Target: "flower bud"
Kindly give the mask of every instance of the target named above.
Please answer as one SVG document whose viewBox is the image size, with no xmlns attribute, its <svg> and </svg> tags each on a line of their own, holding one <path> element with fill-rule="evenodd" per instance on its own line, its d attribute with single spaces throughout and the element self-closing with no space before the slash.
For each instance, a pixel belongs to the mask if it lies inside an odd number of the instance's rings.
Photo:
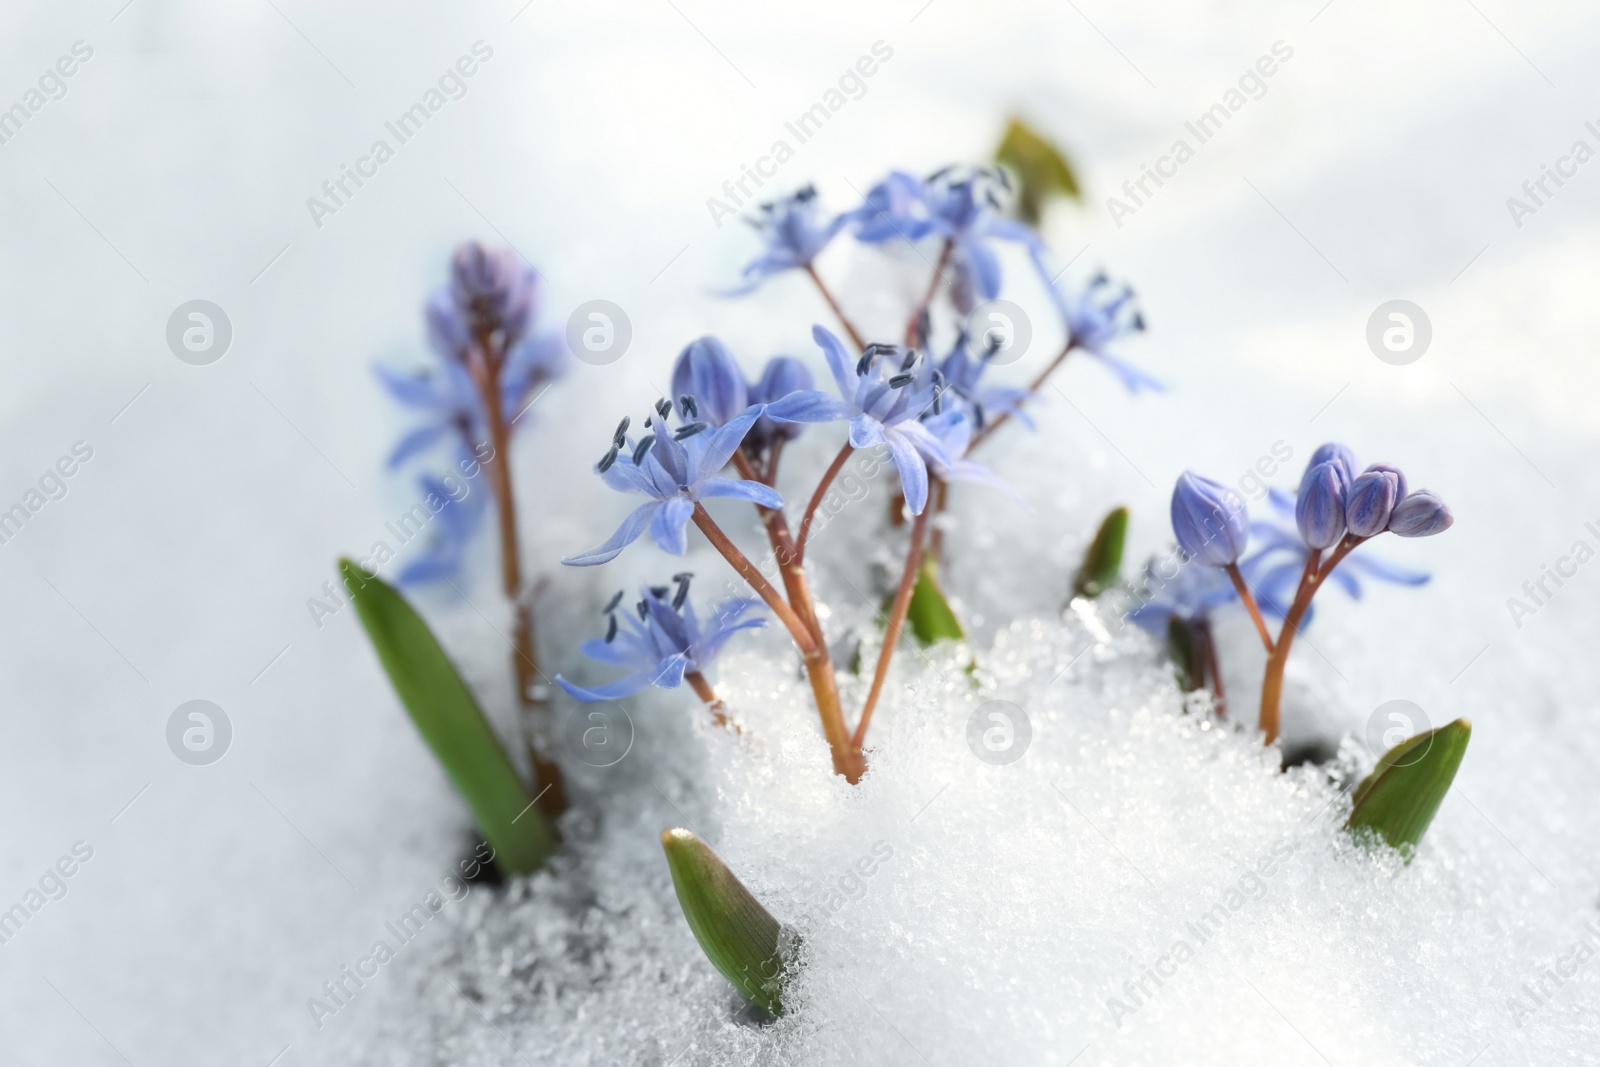
<svg viewBox="0 0 1600 1067">
<path fill-rule="evenodd" d="M 1222 567 L 1236 562 L 1243 553 L 1248 541 L 1248 513 L 1244 502 L 1238 493 L 1223 484 L 1189 471 L 1177 480 L 1172 498 L 1171 515 L 1174 532 L 1181 548 L 1186 555 L 1206 566 Z"/>
<path fill-rule="evenodd" d="M 1381 463 L 1375 463 L 1368 466 L 1365 472 L 1384 472 L 1394 475 L 1397 480 L 1396 502 L 1403 500 L 1409 493 L 1407 478 L 1400 469 L 1392 465 Z"/>
<path fill-rule="evenodd" d="M 674 366 L 671 382 L 672 397 L 693 396 L 700 416 L 714 426 L 721 426 L 743 412 L 749 405 L 747 385 L 739 368 L 726 347 L 716 337 L 706 336 L 691 342 L 680 354 Z"/>
<path fill-rule="evenodd" d="M 1394 471 L 1369 469 L 1354 480 L 1347 500 L 1345 518 L 1350 533 L 1359 537 L 1370 537 L 1382 532 L 1386 527 L 1395 504 L 1399 501 L 1403 478 Z"/>
<path fill-rule="evenodd" d="M 1454 519 L 1453 514 L 1438 496 L 1426 489 L 1420 489 L 1407 496 L 1394 507 L 1388 522 L 1388 529 L 1400 537 L 1425 537 L 1440 533 L 1452 526 Z"/>
<path fill-rule="evenodd" d="M 510 248 L 491 249 L 473 240 L 460 246 L 452 256 L 451 277 L 451 294 L 461 315 L 474 330 L 503 331 L 509 345 L 525 332 L 533 313 L 537 292 L 537 278 L 533 271 L 520 262 L 516 252 Z"/>
<path fill-rule="evenodd" d="M 749 389 L 748 401 L 753 404 L 771 404 L 795 392 L 811 390 L 814 386 L 812 375 L 804 363 L 793 357 L 780 355 L 772 358 L 765 367 L 759 381 Z M 756 452 L 762 451 L 776 439 L 794 440 L 805 427 L 800 423 L 778 423 L 763 415 L 757 422 L 746 439 L 746 446 Z"/>
<path fill-rule="evenodd" d="M 1357 462 L 1353 451 L 1346 446 L 1335 443 L 1329 443 L 1321 446 L 1313 452 L 1307 466 L 1307 476 L 1311 469 L 1322 463 L 1329 462 L 1334 464 L 1341 477 L 1341 490 L 1347 493 L 1356 475 Z"/>
<path fill-rule="evenodd" d="M 1320 550 L 1334 545 L 1343 536 L 1346 527 L 1345 506 L 1350 478 L 1339 457 L 1314 463 L 1307 471 L 1300 486 L 1295 509 L 1296 522 L 1303 539 L 1310 548 Z"/>
</svg>

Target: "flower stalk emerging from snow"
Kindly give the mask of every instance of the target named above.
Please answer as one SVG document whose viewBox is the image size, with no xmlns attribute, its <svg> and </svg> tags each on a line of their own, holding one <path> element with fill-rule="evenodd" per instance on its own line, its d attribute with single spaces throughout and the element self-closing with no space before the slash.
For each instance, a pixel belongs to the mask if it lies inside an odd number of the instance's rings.
<svg viewBox="0 0 1600 1067">
<path fill-rule="evenodd" d="M 537 780 L 545 786 L 539 804 L 547 814 L 558 815 L 565 805 L 558 764 L 547 757 L 553 732 L 547 720 L 547 699 L 537 664 L 531 603 L 520 551 L 510 443 L 518 422 L 546 387 L 564 371 L 567 352 L 559 338 L 534 333 L 540 299 L 539 276 L 510 249 L 490 249 L 474 241 L 459 246 L 452 259 L 449 283 L 431 294 L 424 308 L 429 339 L 443 363 L 432 377 L 407 377 L 379 367 L 379 377 L 402 404 L 428 412 L 429 421 L 405 434 L 389 462 L 394 467 L 452 435 L 467 464 L 481 462 L 495 496 L 499 536 L 502 590 L 514 610 L 513 666 L 529 752 Z M 438 525 L 440 540 L 427 558 L 408 568 L 403 577 L 415 580 L 438 578 L 452 581 L 482 512 L 476 501 L 451 503 L 451 520 Z"/>
<path fill-rule="evenodd" d="M 1327 444 L 1313 452 L 1293 507 L 1299 542 L 1269 527 L 1272 537 L 1265 551 L 1247 563 L 1268 595 L 1288 578 L 1280 563 L 1268 571 L 1259 565 L 1263 557 L 1284 548 L 1301 555 L 1298 583 L 1276 640 L 1268 632 L 1255 596 L 1238 566 L 1251 532 L 1244 502 L 1225 486 L 1188 472 L 1177 481 L 1172 500 L 1173 525 L 1180 547 L 1190 563 L 1225 570 L 1255 621 L 1268 653 L 1262 691 L 1259 724 L 1269 745 L 1277 738 L 1284 672 L 1294 638 L 1309 615 L 1313 596 L 1358 546 L 1386 531 L 1404 537 L 1423 537 L 1443 532 L 1453 524 L 1453 514 L 1436 495 L 1425 489 L 1407 493 L 1406 476 L 1395 467 L 1376 463 L 1357 475 L 1355 455 L 1343 445 Z M 1427 579 L 1359 557 L 1352 564 L 1363 564 L 1371 575 L 1412 584 Z M 1351 577 L 1340 575 L 1349 590 L 1359 592 Z"/>
</svg>

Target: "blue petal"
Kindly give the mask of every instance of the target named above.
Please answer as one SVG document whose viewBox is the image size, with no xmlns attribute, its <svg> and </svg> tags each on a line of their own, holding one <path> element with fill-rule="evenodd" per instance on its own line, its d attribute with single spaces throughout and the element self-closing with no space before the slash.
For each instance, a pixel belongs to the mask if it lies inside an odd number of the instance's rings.
<svg viewBox="0 0 1600 1067">
<path fill-rule="evenodd" d="M 702 434 L 690 439 L 691 446 L 696 453 L 692 475 L 696 483 L 722 470 L 756 422 L 766 410 L 764 405 L 754 405 L 715 430 Z"/>
<path fill-rule="evenodd" d="M 884 427 L 878 420 L 863 414 L 853 418 L 850 423 L 849 442 L 856 449 L 868 448 L 883 443 L 885 438 Z"/>
<path fill-rule="evenodd" d="M 682 682 L 686 657 L 677 656 L 665 662 L 652 665 L 609 684 L 594 688 L 578 687 L 558 674 L 555 680 L 567 693 L 581 702 L 596 702 L 611 701 L 630 696 L 653 685 L 669 688 L 677 688 Z"/>
<path fill-rule="evenodd" d="M 397 444 L 387 460 L 387 466 L 391 469 L 397 468 L 408 459 L 432 446 L 446 433 L 449 427 L 442 424 L 421 426 L 406 433 Z"/>
<path fill-rule="evenodd" d="M 693 513 L 694 504 L 684 496 L 670 497 L 662 503 L 650 523 L 650 533 L 652 538 L 661 549 L 673 555 L 684 555 L 687 549 L 687 537 L 686 526 Z"/>
<path fill-rule="evenodd" d="M 432 376 L 397 372 L 379 363 L 374 368 L 374 374 L 395 399 L 407 406 L 420 409 L 437 410 L 445 407 L 443 399 L 435 386 L 435 380 Z"/>
<path fill-rule="evenodd" d="M 791 393 L 766 408 L 766 416 L 776 422 L 785 423 L 820 423 L 849 419 L 856 414 L 854 407 L 839 399 L 815 390 L 804 390 Z"/>
<path fill-rule="evenodd" d="M 743 499 L 774 510 L 784 507 L 782 497 L 771 487 L 759 482 L 748 480 L 738 480 L 721 477 L 711 477 L 704 480 L 697 488 L 697 496 L 701 499 L 716 497 Z"/>
<path fill-rule="evenodd" d="M 1001 275 L 999 263 L 993 252 L 978 240 L 969 238 L 958 243 L 958 247 L 971 273 L 984 300 L 993 300 L 1000 291 Z"/>
<path fill-rule="evenodd" d="M 895 433 L 883 437 L 890 450 L 892 460 L 900 476 L 902 491 L 912 515 L 920 515 L 926 505 L 928 490 L 928 475 L 925 461 L 903 434 Z"/>
<path fill-rule="evenodd" d="M 848 399 L 852 397 L 856 388 L 857 380 L 852 363 L 838 338 L 819 324 L 813 327 L 813 338 L 823 350 L 841 397 Z"/>
<path fill-rule="evenodd" d="M 613 666 L 626 666 L 649 657 L 640 656 L 642 649 L 637 643 L 624 644 L 624 635 L 620 634 L 613 641 L 607 642 L 599 638 L 594 638 L 584 641 L 580 646 L 580 652 L 588 658 Z"/>
<path fill-rule="evenodd" d="M 593 566 L 608 562 L 639 537 L 650 523 L 656 512 L 662 508 L 662 501 L 652 501 L 641 506 L 627 516 L 611 538 L 603 544 L 579 555 L 562 559 L 563 566 Z"/>
</svg>

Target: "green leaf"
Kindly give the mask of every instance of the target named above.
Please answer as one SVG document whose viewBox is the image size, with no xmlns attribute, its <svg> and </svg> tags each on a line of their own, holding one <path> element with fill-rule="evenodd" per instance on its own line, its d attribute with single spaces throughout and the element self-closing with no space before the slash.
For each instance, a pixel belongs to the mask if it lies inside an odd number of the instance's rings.
<svg viewBox="0 0 1600 1067">
<path fill-rule="evenodd" d="M 421 617 L 390 584 L 365 573 L 349 559 L 340 559 L 340 569 L 359 616 L 400 699 L 421 734 L 473 812 L 483 836 L 494 850 L 496 863 L 507 874 L 526 874 L 540 867 L 557 847 L 556 835 L 540 813 L 470 691 Z"/>
<path fill-rule="evenodd" d="M 775 1016 L 784 1014 L 782 1000 L 787 964 L 793 952 L 778 921 L 764 908 L 708 845 L 687 829 L 675 828 L 662 831 L 661 838 L 680 906 L 694 936 L 710 961 L 745 997 Z"/>
<path fill-rule="evenodd" d="M 1189 622 L 1174 614 L 1168 618 L 1167 645 L 1169 657 L 1175 666 L 1181 691 L 1193 692 L 1205 687 L 1204 651 L 1201 636 L 1196 633 Z"/>
<path fill-rule="evenodd" d="M 1130 513 L 1126 507 L 1118 507 L 1110 512 L 1101 523 L 1073 580 L 1073 591 L 1076 596 L 1095 598 L 1119 582 Z"/>
<path fill-rule="evenodd" d="M 1073 169 L 1065 154 L 1019 118 L 1012 117 L 996 153 L 996 161 L 1012 171 L 1017 180 L 1018 192 L 1016 203 L 1019 216 L 1030 225 L 1038 225 L 1044 204 L 1048 198 L 1058 195 L 1081 201 L 1081 189 Z"/>
<path fill-rule="evenodd" d="M 920 644 L 926 647 L 943 640 L 964 640 L 966 636 L 964 629 L 947 600 L 938 581 L 936 563 L 930 558 L 923 559 L 908 606 L 906 623 L 910 632 Z M 892 592 L 883 602 L 880 626 L 884 625 L 893 604 L 894 596 Z"/>
<path fill-rule="evenodd" d="M 1386 752 L 1372 772 L 1360 783 L 1353 796 L 1353 808 L 1346 825 L 1351 831 L 1370 830 L 1407 855 L 1408 861 L 1427 829 L 1451 785 L 1464 756 L 1471 734 L 1471 723 L 1464 718 L 1408 739 Z"/>
</svg>

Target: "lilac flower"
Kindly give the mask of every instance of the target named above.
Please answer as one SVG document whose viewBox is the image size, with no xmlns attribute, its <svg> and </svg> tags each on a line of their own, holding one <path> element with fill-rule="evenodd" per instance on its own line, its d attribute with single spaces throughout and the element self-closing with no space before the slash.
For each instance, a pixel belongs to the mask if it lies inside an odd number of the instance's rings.
<svg viewBox="0 0 1600 1067">
<path fill-rule="evenodd" d="M 428 542 L 423 552 L 400 571 L 397 579 L 401 585 L 416 585 L 455 578 L 460 573 L 465 561 L 466 547 L 481 525 L 488 505 L 488 492 L 468 490 L 457 497 L 444 482 L 426 474 L 418 481 L 424 492 L 423 506 L 432 511 L 436 504 L 440 505 L 428 530 Z"/>
<path fill-rule="evenodd" d="M 1001 283 L 1000 264 L 990 244 L 995 238 L 1024 244 L 1047 285 L 1049 280 L 1038 257 L 1044 245 L 1030 227 L 1003 216 L 997 187 L 1009 192 L 1009 178 L 1000 170 L 948 167 L 923 180 L 897 171 L 871 189 L 863 206 L 850 214 L 858 224 L 856 238 L 866 243 L 882 243 L 893 240 L 917 241 L 932 234 L 950 241 L 950 262 L 955 272 L 950 294 L 957 308 L 964 313 L 999 294 Z"/>
<path fill-rule="evenodd" d="M 1144 587 L 1156 590 L 1152 598 L 1129 612 L 1126 618 L 1148 632 L 1163 637 L 1167 634 L 1170 619 L 1174 617 L 1189 622 L 1207 619 L 1215 609 L 1237 598 L 1237 592 L 1222 570 L 1190 562 L 1180 565 L 1177 575 L 1170 580 L 1161 578 L 1156 569 L 1156 559 L 1146 564 Z"/>
<path fill-rule="evenodd" d="M 678 688 L 687 672 L 703 672 L 735 632 L 765 626 L 766 618 L 741 618 L 760 601 L 750 598 L 733 599 L 714 606 L 711 618 L 702 624 L 687 596 L 690 574 L 676 575 L 677 593 L 669 597 L 670 589 L 664 586 L 644 589 L 634 613 L 617 611 L 623 594 L 619 592 L 609 605 L 607 638 L 587 640 L 580 649 L 589 659 L 632 670 L 627 676 L 599 688 L 581 688 L 558 675 L 556 680 L 573 698 L 586 703 L 624 698 L 652 685 L 667 688 Z"/>
<path fill-rule="evenodd" d="M 902 491 L 913 514 L 921 514 L 928 497 L 928 458 L 946 467 L 954 463 L 936 437 L 918 421 L 921 415 L 938 407 L 938 387 L 922 354 L 890 346 L 871 346 L 853 368 L 840 341 L 822 326 L 813 326 L 813 338 L 822 347 L 842 400 L 816 390 L 795 391 L 765 410 L 776 423 L 815 423 L 850 420 L 849 444 L 859 449 L 885 444 L 900 478 Z"/>
<path fill-rule="evenodd" d="M 531 330 L 539 304 L 538 276 L 509 250 L 492 250 L 470 241 L 455 251 L 449 283 L 431 293 L 423 311 L 430 343 L 442 360 L 437 369 L 408 374 L 379 365 L 374 369 L 381 382 L 402 405 L 424 413 L 427 421 L 404 434 L 387 461 L 392 468 L 454 433 L 465 457 L 488 437 L 481 398 L 471 368 L 475 360 L 492 360 L 498 380 L 503 421 L 514 427 L 535 394 L 564 373 L 570 356 L 561 338 L 555 334 L 535 335 Z"/>
<path fill-rule="evenodd" d="M 841 215 L 830 220 L 823 215 L 814 187 L 808 185 L 789 196 L 761 206 L 761 218 L 751 221 L 761 233 L 765 246 L 764 251 L 742 269 L 745 284 L 730 295 L 752 291 L 765 278 L 787 270 L 807 268 L 849 219 Z"/>
<path fill-rule="evenodd" d="M 1180 476 L 1175 486 L 1171 503 L 1171 521 L 1180 547 L 1186 556 L 1208 567 L 1224 567 L 1237 562 L 1249 540 L 1249 521 L 1247 508 L 1237 492 L 1222 484 L 1189 471 Z"/>
<path fill-rule="evenodd" d="M 1109 348 L 1112 342 L 1130 333 L 1141 332 L 1147 328 L 1143 316 L 1135 307 L 1133 291 L 1128 287 L 1114 288 L 1105 274 L 1101 271 L 1082 290 L 1074 291 L 1064 283 L 1050 285 L 1050 291 L 1062 316 L 1068 337 L 1074 347 L 1101 361 L 1115 373 L 1129 391 L 1136 394 L 1144 390 L 1160 391 L 1164 388 L 1161 382 L 1111 352 Z"/>
<path fill-rule="evenodd" d="M 728 349 L 716 337 L 704 336 L 692 342 L 682 350 L 674 365 L 671 380 L 672 399 L 680 401 L 686 396 L 692 397 L 697 411 L 683 413 L 685 418 L 703 418 L 712 426 L 725 425 L 749 406 L 747 385 L 741 371 Z"/>
<path fill-rule="evenodd" d="M 455 309 L 471 335 L 500 334 L 504 339 L 503 347 L 508 349 L 524 334 L 534 314 L 539 294 L 538 274 L 521 262 L 516 252 L 510 248 L 490 249 L 475 240 L 460 245 L 453 257 L 449 292 Z"/>
<path fill-rule="evenodd" d="M 607 542 L 579 555 L 561 560 L 567 566 L 593 566 L 610 561 L 648 529 L 655 544 L 671 554 L 682 555 L 687 549 L 687 526 L 699 501 L 715 497 L 734 497 L 775 509 L 784 505 L 777 491 L 759 482 L 725 478 L 720 473 L 764 409 L 753 405 L 721 428 L 711 428 L 704 422 L 686 422 L 671 432 L 667 424 L 672 405 L 663 400 L 657 406 L 654 418 L 646 420 L 651 431 L 636 442 L 625 435 L 629 421 L 625 419 L 613 438 L 613 446 L 596 468 L 608 486 L 622 492 L 635 492 L 653 498 L 630 514 Z"/>
<path fill-rule="evenodd" d="M 804 363 L 794 357 L 779 355 L 769 360 L 759 380 L 749 388 L 748 400 L 753 404 L 771 405 L 793 393 L 812 390 L 814 383 L 811 373 Z M 776 440 L 788 441 L 796 439 L 804 428 L 798 423 L 777 423 L 764 413 L 759 419 L 744 442 L 745 449 L 759 455 L 765 453 Z"/>
<path fill-rule="evenodd" d="M 1454 515 L 1437 495 L 1426 489 L 1420 489 L 1408 495 L 1395 506 L 1389 520 L 1388 529 L 1399 536 L 1408 538 L 1432 536 L 1442 532 L 1453 525 Z"/>
<path fill-rule="evenodd" d="M 939 368 L 950 389 L 958 399 L 956 403 L 971 412 L 973 430 L 980 433 L 991 417 L 1009 415 L 1015 417 L 1031 430 L 1035 425 L 1021 405 L 1034 395 L 1027 389 L 1000 385 L 980 385 L 981 379 L 999 345 L 993 343 L 981 353 L 974 354 L 964 330 Z"/>
<path fill-rule="evenodd" d="M 1314 461 L 1304 474 L 1296 500 L 1295 517 L 1301 536 L 1310 547 L 1319 550 L 1331 547 L 1343 537 L 1346 531 L 1346 500 L 1351 484 L 1348 469 L 1337 460 L 1318 462 Z"/>
<path fill-rule="evenodd" d="M 1020 503 L 1026 503 L 1016 490 L 987 467 L 964 458 L 971 445 L 975 424 L 968 412 L 953 406 L 936 415 L 928 415 L 921 422 L 942 447 L 942 455 L 930 452 L 924 456 L 929 469 L 942 481 L 970 481 L 986 484 L 1005 492 Z"/>
<path fill-rule="evenodd" d="M 1241 570 L 1257 596 L 1263 612 L 1281 618 L 1287 611 L 1304 570 L 1309 551 L 1297 528 L 1294 496 L 1273 488 L 1269 493 L 1271 519 L 1251 524 L 1251 534 L 1260 549 L 1241 562 Z M 1351 597 L 1359 599 L 1362 594 L 1360 577 L 1417 587 L 1431 579 L 1429 574 L 1389 563 L 1373 556 L 1363 547 L 1349 554 L 1330 575 L 1328 580 L 1337 584 Z M 1306 622 L 1312 617 L 1308 610 Z"/>
</svg>

